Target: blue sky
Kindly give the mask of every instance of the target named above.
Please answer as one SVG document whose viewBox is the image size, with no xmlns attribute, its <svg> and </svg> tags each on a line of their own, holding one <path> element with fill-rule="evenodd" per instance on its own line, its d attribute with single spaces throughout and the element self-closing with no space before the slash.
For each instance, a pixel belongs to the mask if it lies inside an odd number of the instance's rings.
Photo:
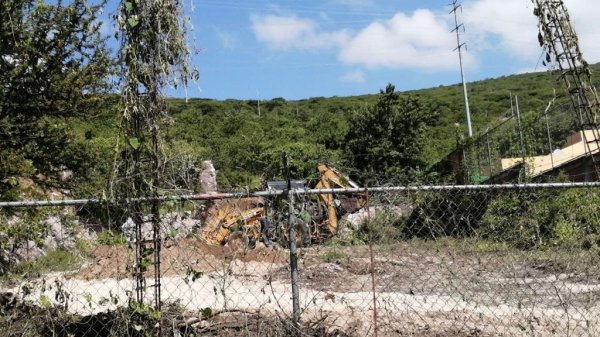
<svg viewBox="0 0 600 337">
<path fill-rule="evenodd" d="M 200 80 L 187 88 L 188 97 L 227 99 L 269 99 L 273 98 L 298 99 L 320 96 L 346 96 L 376 93 L 388 83 L 393 83 L 399 91 L 458 83 L 460 79 L 458 56 L 454 50 L 457 37 L 451 33 L 455 20 L 449 13 L 451 0 L 272 0 L 184 0 L 192 28 L 189 42 L 197 51 L 191 61 L 200 73 Z M 460 38 L 468 45 L 465 61 L 466 79 L 470 81 L 544 69 L 538 61 L 542 52 L 537 42 L 537 26 L 530 0 L 464 0 L 459 19 L 467 28 Z M 579 35 L 584 56 L 590 62 L 600 62 L 600 28 L 595 17 L 600 11 L 600 0 L 564 0 Z M 171 90 L 170 95 L 182 97 L 184 92 Z"/>
</svg>

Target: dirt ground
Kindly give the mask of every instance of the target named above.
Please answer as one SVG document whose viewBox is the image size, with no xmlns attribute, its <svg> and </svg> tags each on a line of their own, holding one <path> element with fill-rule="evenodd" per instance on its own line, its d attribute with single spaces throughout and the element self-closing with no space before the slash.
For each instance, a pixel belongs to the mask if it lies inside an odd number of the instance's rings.
<svg viewBox="0 0 600 337">
<path fill-rule="evenodd" d="M 419 242 L 404 242 L 391 245 L 373 246 L 373 267 L 368 246 L 337 247 L 333 246 L 316 246 L 299 250 L 299 300 L 303 321 L 324 323 L 332 331 L 343 331 L 344 335 L 373 336 L 376 328 L 380 336 L 600 336 L 600 265 L 597 254 L 590 252 L 573 253 L 566 255 L 505 250 L 480 250 L 465 244 L 459 246 Z M 292 313 L 289 251 L 281 249 L 275 250 L 261 246 L 251 250 L 235 250 L 228 247 L 206 245 L 196 240 L 167 241 L 161 252 L 161 298 L 166 302 L 181 305 L 188 314 L 205 310 L 238 310 L 282 317 Z M 23 300 L 38 301 L 44 296 L 55 303 L 60 290 L 68 290 L 69 311 L 80 314 L 96 313 L 122 307 L 135 289 L 127 267 L 134 260 L 127 246 L 97 246 L 84 265 L 76 272 L 48 275 L 40 280 L 29 280 L 27 294 L 22 294 Z M 148 278 L 146 291 L 147 301 L 153 301 L 152 279 Z M 21 294 L 22 284 L 10 286 L 10 291 Z"/>
<path fill-rule="evenodd" d="M 236 260 L 244 263 L 255 262 L 274 264 L 286 264 L 289 258 L 288 251 L 271 249 L 261 246 L 256 249 L 234 249 L 224 246 L 209 245 L 199 240 L 186 239 L 177 241 L 168 241 L 162 246 L 161 255 L 161 275 L 166 276 L 181 275 L 188 272 L 192 269 L 199 272 L 209 272 L 222 269 L 224 264 Z M 135 252 L 124 245 L 114 246 L 98 245 L 90 253 L 90 258 L 73 277 L 88 280 L 114 278 L 127 278 L 132 274 L 126 267 L 135 261 Z"/>
</svg>

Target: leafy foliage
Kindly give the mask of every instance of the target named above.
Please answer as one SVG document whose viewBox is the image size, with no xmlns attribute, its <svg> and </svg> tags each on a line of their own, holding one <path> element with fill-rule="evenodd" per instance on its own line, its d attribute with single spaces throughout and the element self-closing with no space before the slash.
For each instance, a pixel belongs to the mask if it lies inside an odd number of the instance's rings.
<svg viewBox="0 0 600 337">
<path fill-rule="evenodd" d="M 121 41 L 120 58 L 123 71 L 122 79 L 121 98 L 124 146 L 118 166 L 115 170 L 119 177 L 111 182 L 111 192 L 116 192 L 115 197 L 138 197 L 151 195 L 156 196 L 164 180 L 161 174 L 163 168 L 160 148 L 162 142 L 160 128 L 167 116 L 167 110 L 163 92 L 168 85 L 177 86 L 181 84 L 185 85 L 192 74 L 188 67 L 187 59 L 189 54 L 185 37 L 185 28 L 181 1 L 175 0 L 141 1 L 131 0 L 122 0 L 119 5 L 120 12 L 115 16 L 119 29 L 119 36 Z"/>
<path fill-rule="evenodd" d="M 353 156 L 363 151 L 350 151 L 348 144 L 353 139 L 350 134 L 363 134 L 373 131 L 361 125 L 366 111 L 375 109 L 381 94 L 346 97 L 317 97 L 295 101 L 286 101 L 280 98 L 260 102 L 261 114 L 259 114 L 257 100 L 228 100 L 220 101 L 207 99 L 169 100 L 175 123 L 168 125 L 167 140 L 176 142 L 178 148 L 202 160 L 211 159 L 219 171 L 221 187 L 228 188 L 247 186 L 255 188 L 261 180 L 281 178 L 280 163 L 280 151 L 285 150 L 292 153 L 293 174 L 297 178 L 309 177 L 315 174 L 314 166 L 317 161 L 325 160 L 359 181 L 363 173 L 359 169 L 362 164 Z M 519 133 L 514 120 L 496 128 L 510 116 L 510 94 L 518 95 L 527 153 L 533 155 L 549 153 L 545 118 L 541 114 L 556 93 L 556 100 L 549 113 L 549 128 L 554 148 L 561 147 L 567 135 L 577 128 L 573 112 L 569 110 L 568 99 L 552 73 L 534 73 L 510 76 L 470 83 L 469 87 L 475 135 L 484 133 L 488 128 L 495 130 L 487 136 L 479 137 L 477 147 L 477 164 L 485 165 L 490 151 L 493 160 L 520 155 Z M 395 92 L 401 102 L 417 102 L 422 111 L 435 114 L 422 130 L 416 143 L 419 154 L 412 157 L 410 167 L 422 169 L 437 162 L 451 152 L 461 140 L 463 133 L 462 91 L 458 84 L 406 92 Z M 403 176 L 403 168 L 392 168 L 379 180 L 387 182 L 392 175 Z M 397 159 L 406 155 L 405 151 L 394 149 L 393 157 Z M 297 148 L 314 149 L 300 152 L 291 149 L 292 144 Z M 383 125 L 375 120 L 375 125 Z M 596 64 L 593 69 L 600 69 Z"/>
<path fill-rule="evenodd" d="M 3 199 L 17 197 L 16 186 L 9 182 L 15 177 L 30 177 L 36 179 L 36 183 L 54 187 L 73 187 L 59 177 L 60 173 L 71 170 L 80 179 L 89 178 L 94 165 L 98 159 L 86 152 L 87 144 L 76 139 L 71 128 L 64 118 L 84 117 L 92 111 L 101 111 L 106 100 L 101 95 L 109 89 L 108 77 L 111 73 L 112 65 L 105 42 L 100 33 L 100 24 L 97 17 L 103 3 L 91 6 L 84 0 L 75 0 L 66 5 L 62 3 L 48 4 L 42 1 L 18 1 L 1 1 L 0 20 L 0 119 L 0 163 L 0 193 Z"/>
<path fill-rule="evenodd" d="M 513 195 L 506 195 L 500 196 L 491 201 L 482 219 L 482 223 L 479 233 L 483 238 L 504 242 L 508 242 L 520 248 L 527 248 L 557 246 L 572 248 L 588 248 L 600 246 L 600 219 L 598 215 L 600 200 L 600 193 L 594 189 L 570 189 L 562 191 L 543 192 L 535 191 Z"/>
<path fill-rule="evenodd" d="M 352 163 L 359 170 L 361 177 L 375 177 L 381 175 L 388 181 L 406 182 L 411 180 L 414 171 L 425 165 L 421 157 L 426 128 L 432 124 L 436 114 L 422 103 L 420 99 L 410 96 L 401 96 L 396 92 L 393 85 L 389 84 L 384 91 L 382 90 L 375 105 L 367 108 L 355 114 L 349 123 L 353 126 L 346 135 L 345 142 L 345 150 Z"/>
<path fill-rule="evenodd" d="M 89 192 L 97 193 L 108 172 L 109 152 L 93 143 L 91 139 L 79 134 L 74 125 L 90 122 L 88 118 L 110 112 L 111 97 L 106 95 L 109 90 L 113 64 L 100 29 L 99 14 L 105 2 L 93 5 L 84 0 L 52 2 L 18 0 L 0 2 L 0 100 L 0 200 L 44 199 L 50 193 L 69 191 L 74 194 Z M 48 231 L 47 217 L 56 210 L 25 209 L 4 211 L 0 216 L 0 271 L 4 272 L 13 267 L 15 251 L 26 246 L 41 246 Z"/>
</svg>

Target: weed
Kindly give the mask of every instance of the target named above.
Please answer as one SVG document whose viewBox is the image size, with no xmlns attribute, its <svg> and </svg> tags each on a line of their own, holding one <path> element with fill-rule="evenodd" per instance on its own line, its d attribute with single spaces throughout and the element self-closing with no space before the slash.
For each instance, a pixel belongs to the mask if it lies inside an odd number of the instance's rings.
<svg viewBox="0 0 600 337">
<path fill-rule="evenodd" d="M 106 230 L 104 231 L 103 231 L 98 234 L 97 243 L 103 245 L 123 245 L 127 243 L 127 239 L 122 233 L 113 231 L 111 230 Z"/>
<path fill-rule="evenodd" d="M 329 250 L 321 256 L 322 259 L 327 262 L 338 261 L 344 259 L 345 259 L 349 256 L 344 252 L 339 250 L 334 247 L 334 249 Z"/>
<path fill-rule="evenodd" d="M 14 281 L 22 277 L 26 277 L 29 275 L 37 275 L 50 272 L 67 271 L 73 270 L 79 267 L 81 263 L 81 258 L 73 252 L 61 249 L 48 250 L 46 254 L 33 261 L 25 261 L 17 265 L 14 265 L 6 274 L 2 275 L 1 280 L 5 280 Z"/>
<path fill-rule="evenodd" d="M 39 272 L 44 272 L 63 271 L 72 270 L 78 267 L 80 263 L 80 259 L 72 252 L 62 249 L 53 249 L 55 250 L 50 250 L 43 256 L 31 263 L 31 267 L 33 267 L 33 270 Z"/>
</svg>

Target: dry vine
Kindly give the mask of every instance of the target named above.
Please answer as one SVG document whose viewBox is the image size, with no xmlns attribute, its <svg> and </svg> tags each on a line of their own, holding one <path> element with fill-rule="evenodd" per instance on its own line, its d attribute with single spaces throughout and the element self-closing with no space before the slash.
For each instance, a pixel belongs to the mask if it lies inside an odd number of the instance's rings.
<svg viewBox="0 0 600 337">
<path fill-rule="evenodd" d="M 183 3 L 178 0 L 122 0 L 116 18 L 120 33 L 121 46 L 119 55 L 122 69 L 122 82 L 121 103 L 122 109 L 123 147 L 119 153 L 119 159 L 115 169 L 115 178 L 111 184 L 112 197 L 123 198 L 156 197 L 164 190 L 164 178 L 162 174 L 165 162 L 162 158 L 160 127 L 167 116 L 164 94 L 166 87 L 185 85 L 194 74 L 188 66 L 189 52 L 186 41 L 186 28 L 183 18 Z M 160 311 L 160 205 L 158 201 L 153 201 L 149 210 L 139 203 L 128 203 L 128 214 L 136 225 L 136 261 L 133 267 L 137 281 L 136 298 L 138 303 L 143 303 L 147 272 L 154 268 L 154 308 Z M 141 227 L 145 217 L 150 212 L 153 226 L 153 239 L 146 243 Z"/>
</svg>

